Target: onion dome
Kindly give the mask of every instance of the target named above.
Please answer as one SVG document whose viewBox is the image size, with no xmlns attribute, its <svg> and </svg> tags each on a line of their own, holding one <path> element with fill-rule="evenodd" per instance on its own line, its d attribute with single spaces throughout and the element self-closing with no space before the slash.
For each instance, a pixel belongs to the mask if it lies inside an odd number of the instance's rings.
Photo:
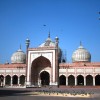
<svg viewBox="0 0 100 100">
<path fill-rule="evenodd" d="M 26 54 L 21 50 L 21 46 L 20 49 L 16 51 L 16 52 L 12 54 L 11 59 L 11 63 L 25 63 L 26 61 Z"/>
<path fill-rule="evenodd" d="M 72 55 L 72 62 L 90 62 L 91 60 L 91 54 L 83 47 L 81 43 L 80 44 L 80 45 L 77 50 L 74 51 Z"/>
</svg>

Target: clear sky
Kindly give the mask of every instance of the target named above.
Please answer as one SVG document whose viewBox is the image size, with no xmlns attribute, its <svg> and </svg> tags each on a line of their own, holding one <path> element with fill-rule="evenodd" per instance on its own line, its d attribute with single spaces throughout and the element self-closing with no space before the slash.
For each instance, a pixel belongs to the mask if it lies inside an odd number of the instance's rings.
<svg viewBox="0 0 100 100">
<path fill-rule="evenodd" d="M 25 43 L 26 38 L 29 38 L 31 42 L 30 47 L 37 47 L 47 39 L 49 30 L 50 30 L 52 41 L 57 35 L 59 38 L 59 45 L 64 52 L 66 51 L 67 61 L 67 62 L 71 62 L 71 58 L 73 51 L 75 51 L 78 47 L 81 41 L 84 47 L 91 53 L 92 57 L 92 62 L 100 62 L 100 20 L 97 19 L 100 17 L 98 13 L 100 10 L 100 0 L 0 0 L 0 63 L 5 63 L 6 61 L 10 62 L 10 59 L 13 53 L 19 49 L 21 43 L 22 49 L 25 53 L 26 52 L 26 48 Z"/>
</svg>

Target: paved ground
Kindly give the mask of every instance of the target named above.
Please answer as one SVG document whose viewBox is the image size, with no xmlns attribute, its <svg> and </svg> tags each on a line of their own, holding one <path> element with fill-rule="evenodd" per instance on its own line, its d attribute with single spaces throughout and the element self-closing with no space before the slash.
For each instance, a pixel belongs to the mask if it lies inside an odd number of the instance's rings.
<svg viewBox="0 0 100 100">
<path fill-rule="evenodd" d="M 100 100 L 100 95 L 99 97 L 100 92 L 100 88 L 22 88 L 24 89 L 18 88 L 20 89 L 16 88 L 11 89 L 9 88 L 0 88 L 0 100 L 57 100 L 55 99 L 60 100 Z M 65 97 L 51 96 L 43 96 L 37 95 L 37 96 L 29 94 L 35 91 L 48 91 L 46 92 L 51 91 L 56 91 L 54 92 L 61 91 L 72 93 L 74 92 L 72 91 L 80 93 L 84 91 L 86 93 L 90 93 L 93 95 L 89 98 L 77 97 Z"/>
<path fill-rule="evenodd" d="M 39 97 L 34 96 L 36 97 L 24 96 L 11 96 L 7 97 L 0 97 L 0 100 L 100 100 L 100 98 L 94 98 L 96 99 L 92 98 L 70 98 L 56 97 L 45 97 L 37 96 Z"/>
</svg>

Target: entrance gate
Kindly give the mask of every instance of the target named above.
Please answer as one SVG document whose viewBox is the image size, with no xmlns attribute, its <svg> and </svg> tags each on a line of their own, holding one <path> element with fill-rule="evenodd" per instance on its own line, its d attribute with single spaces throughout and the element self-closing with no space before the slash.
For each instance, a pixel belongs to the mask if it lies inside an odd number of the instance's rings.
<svg viewBox="0 0 100 100">
<path fill-rule="evenodd" d="M 41 81 L 41 85 L 44 86 L 45 85 L 49 85 L 50 80 L 50 76 L 48 72 L 44 71 L 42 73 L 41 71 L 40 77 Z"/>
</svg>

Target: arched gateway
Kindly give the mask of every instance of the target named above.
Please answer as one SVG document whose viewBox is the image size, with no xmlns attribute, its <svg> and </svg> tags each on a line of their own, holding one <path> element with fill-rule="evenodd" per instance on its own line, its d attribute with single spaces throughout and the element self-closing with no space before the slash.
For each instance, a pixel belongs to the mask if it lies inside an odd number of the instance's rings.
<svg viewBox="0 0 100 100">
<path fill-rule="evenodd" d="M 51 64 L 50 61 L 46 58 L 45 57 L 41 56 L 35 59 L 35 60 L 32 62 L 32 67 L 31 67 L 31 83 L 32 85 L 39 85 L 39 82 L 41 85 L 49 85 L 49 82 L 50 82 L 50 76 L 49 73 L 46 70 L 49 70 L 50 71 L 51 70 Z M 45 70 L 45 71 L 44 71 Z"/>
<path fill-rule="evenodd" d="M 41 83 L 42 87 L 44 85 L 49 85 L 50 80 L 50 76 L 48 72 L 44 71 L 43 72 L 42 71 L 40 75 Z"/>
</svg>

